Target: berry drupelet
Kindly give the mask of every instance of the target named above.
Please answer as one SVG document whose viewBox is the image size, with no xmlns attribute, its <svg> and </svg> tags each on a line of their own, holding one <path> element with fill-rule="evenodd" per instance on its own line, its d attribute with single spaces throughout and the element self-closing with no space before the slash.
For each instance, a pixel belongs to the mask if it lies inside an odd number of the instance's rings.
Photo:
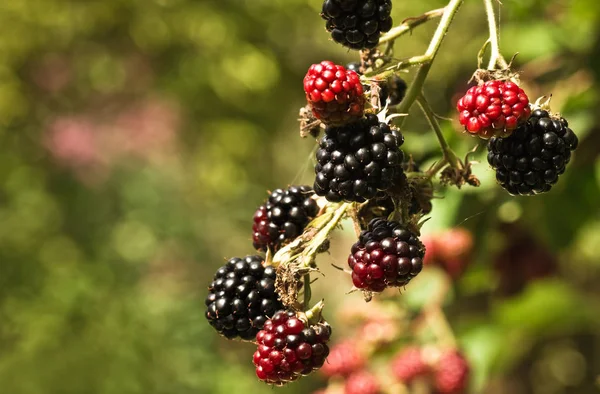
<svg viewBox="0 0 600 394">
<path fill-rule="evenodd" d="M 391 187 L 396 177 L 402 175 L 402 167 L 403 153 L 399 148 L 404 142 L 403 136 L 398 131 L 392 130 L 386 123 L 380 123 L 376 116 L 371 114 L 357 122 L 341 127 L 330 126 L 326 128 L 324 137 L 320 141 L 320 147 L 316 153 L 316 159 L 314 191 L 319 195 L 324 196 L 329 202 L 350 201 L 363 202 L 376 196 L 378 190 L 386 190 Z"/>
<path fill-rule="evenodd" d="M 530 114 L 529 99 L 523 90 L 513 82 L 497 80 L 493 80 L 470 88 L 465 95 L 458 100 L 457 105 L 460 124 L 464 126 L 467 132 L 485 139 L 495 136 L 508 136 L 521 123 L 527 120 Z"/>
<path fill-rule="evenodd" d="M 488 163 L 495 169 L 497 182 L 512 195 L 532 195 L 547 192 L 557 182 L 560 175 L 564 173 L 567 164 L 570 160 L 572 151 L 576 149 L 578 142 L 578 138 L 568 126 L 567 121 L 563 118 L 553 118 L 547 111 L 538 109 L 531 114 L 528 121 L 517 128 L 511 136 L 506 138 L 493 137 L 488 143 Z"/>
<path fill-rule="evenodd" d="M 357 242 L 352 246 L 351 253 L 347 261 L 352 271 L 352 280 L 355 287 L 361 289 L 374 292 L 380 292 L 389 287 L 400 287 L 405 285 L 420 272 L 423 266 L 424 248 L 417 235 L 407 228 L 397 222 L 383 219 L 375 219 L 370 222 L 367 230 L 362 231 Z"/>
<path fill-rule="evenodd" d="M 321 63 L 311 65 L 303 81 L 305 94 L 314 116 L 325 124 L 338 125 L 348 123 L 361 118 L 364 112 L 365 99 L 363 89 L 358 74 L 330 61 L 322 61 Z"/>
<path fill-rule="evenodd" d="M 314 325 L 310 325 L 297 317 L 295 312 L 280 310 L 274 314 L 272 318 L 266 321 L 263 328 L 256 336 L 258 347 L 253 356 L 253 362 L 256 367 L 256 373 L 259 379 L 270 384 L 281 385 L 297 379 L 303 375 L 307 375 L 323 366 L 329 352 L 327 344 L 331 334 L 331 328 L 325 321 Z"/>
<path fill-rule="evenodd" d="M 287 190 L 277 189 L 272 192 L 264 205 L 260 206 L 254 215 L 253 222 L 253 244 L 256 249 L 262 251 L 269 249 L 274 252 L 287 243 L 294 239 L 301 234 L 308 223 L 315 218 L 319 210 L 317 203 L 312 197 L 314 193 L 312 189 L 308 186 L 290 186 Z"/>
<path fill-rule="evenodd" d="M 379 44 L 380 33 L 389 31 L 394 23 L 390 15 L 392 7 L 392 0 L 325 0 L 323 4 L 321 16 L 326 20 L 326 28 L 335 42 L 352 49 L 370 49 L 374 48 Z"/>
<path fill-rule="evenodd" d="M 232 258 L 225 265 L 218 269 L 209 288 L 209 293 L 205 301 L 207 308 L 205 315 L 210 325 L 214 327 L 219 333 L 229 339 L 238 337 L 244 340 L 253 340 L 259 330 L 271 315 L 283 307 L 275 289 L 276 271 L 273 266 L 263 266 L 263 258 L 259 256 L 247 256 L 243 258 Z"/>
</svg>

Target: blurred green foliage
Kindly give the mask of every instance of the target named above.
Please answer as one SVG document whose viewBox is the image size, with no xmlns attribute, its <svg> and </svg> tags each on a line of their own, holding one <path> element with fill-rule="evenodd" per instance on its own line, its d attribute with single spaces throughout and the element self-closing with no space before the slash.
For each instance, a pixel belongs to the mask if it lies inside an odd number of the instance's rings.
<svg viewBox="0 0 600 394">
<path fill-rule="evenodd" d="M 269 190 L 294 182 L 311 183 L 310 153 L 314 143 L 298 138 L 297 111 L 304 101 L 301 80 L 309 64 L 328 58 L 340 63 L 356 59 L 356 55 L 330 42 L 318 15 L 320 0 L 106 0 L 102 1 L 18 0 L 0 2 L 0 391 L 13 394 L 270 393 L 253 375 L 250 344 L 227 343 L 215 335 L 204 321 L 204 293 L 213 271 L 228 257 L 253 253 L 250 242 L 251 215 Z M 447 312 L 475 369 L 474 390 L 489 393 L 591 393 L 598 388 L 600 332 L 598 319 L 600 266 L 599 165 L 600 3 L 595 0 L 504 0 L 500 13 L 502 50 L 507 58 L 519 51 L 516 63 L 531 97 L 552 94 L 554 109 L 562 112 L 582 141 L 572 165 L 551 194 L 532 198 L 511 198 L 496 186 L 482 146 L 478 149 L 476 171 L 482 182 L 481 189 L 441 190 L 425 232 L 461 224 L 475 232 L 478 249 L 476 261 L 456 288 Z M 481 3 L 465 2 L 434 65 L 425 91 L 437 113 L 451 116 L 457 93 L 464 89 L 476 65 L 476 54 L 488 36 Z M 554 278 L 540 280 L 507 300 L 497 292 L 499 278 L 493 267 L 494 256 L 507 243 L 500 222 L 510 222 L 539 239 L 560 261 Z M 413 115 L 405 128 L 406 150 L 427 167 L 440 154 L 425 121 Z M 435 21 L 398 40 L 395 56 L 402 57 L 422 53 L 435 26 Z M 396 22 L 445 5 L 444 1 L 403 2 L 395 0 L 393 15 Z M 350 283 L 333 270 L 337 294 L 326 293 L 321 279 L 315 290 L 328 298 L 331 317 Z M 454 150 L 465 153 L 478 142 L 456 132 L 456 123 L 442 122 Z M 348 226 L 325 263 L 344 260 L 344 246 L 352 242 L 352 228 Z M 316 377 L 278 391 L 302 393 L 320 385 Z"/>
</svg>

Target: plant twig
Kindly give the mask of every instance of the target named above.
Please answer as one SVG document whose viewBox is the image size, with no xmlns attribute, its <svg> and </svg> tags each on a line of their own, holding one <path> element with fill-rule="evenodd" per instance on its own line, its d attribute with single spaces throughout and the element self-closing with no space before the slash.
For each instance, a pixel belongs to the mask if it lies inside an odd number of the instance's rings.
<svg viewBox="0 0 600 394">
<path fill-rule="evenodd" d="M 502 68 L 506 68 L 508 65 L 505 60 L 500 53 L 499 46 L 499 34 L 496 22 L 496 18 L 493 7 L 492 0 L 483 0 L 485 6 L 487 17 L 489 29 L 489 40 L 491 48 L 491 52 L 489 62 L 487 68 L 489 70 L 495 70 L 496 65 L 500 65 Z"/>
<path fill-rule="evenodd" d="M 430 20 L 440 16 L 444 13 L 444 8 L 439 8 L 427 12 L 417 17 L 409 18 L 405 19 L 401 24 L 393 28 L 385 34 L 380 37 L 379 43 L 380 45 L 388 42 L 393 41 L 402 35 L 410 31 L 414 28 Z"/>
<path fill-rule="evenodd" d="M 430 125 L 434 131 L 438 139 L 441 148 L 443 152 L 443 160 L 447 162 L 451 166 L 458 169 L 462 168 L 460 161 L 456 155 L 452 150 L 445 139 L 436 117 L 434 113 L 429 104 L 423 95 L 417 97 L 417 101 L 423 113 L 427 119 Z"/>
<path fill-rule="evenodd" d="M 464 0 L 451 0 L 446 7 L 436 30 L 427 50 L 424 55 L 427 59 L 426 63 L 421 64 L 412 83 L 407 91 L 405 96 L 397 108 L 397 113 L 407 113 L 416 99 L 420 95 L 432 63 L 439 49 L 453 19 Z M 399 118 L 398 126 L 401 126 L 406 118 Z"/>
</svg>

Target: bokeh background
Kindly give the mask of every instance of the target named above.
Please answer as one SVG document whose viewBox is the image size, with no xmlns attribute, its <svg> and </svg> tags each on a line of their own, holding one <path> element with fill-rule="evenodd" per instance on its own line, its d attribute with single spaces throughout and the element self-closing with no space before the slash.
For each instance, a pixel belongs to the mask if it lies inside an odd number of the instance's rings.
<svg viewBox="0 0 600 394">
<path fill-rule="evenodd" d="M 328 58 L 342 64 L 358 57 L 330 41 L 319 16 L 320 0 L 105 0 L 101 1 L 15 0 L 0 2 L 0 392 L 15 394 L 110 394 L 273 393 L 256 379 L 251 361 L 252 346 L 221 340 L 204 321 L 204 296 L 213 271 L 229 257 L 254 253 L 250 242 L 252 213 L 270 190 L 293 183 L 312 183 L 310 154 L 315 142 L 298 138 L 297 111 L 303 104 L 302 78 L 309 65 Z M 511 198 L 496 185 L 480 146 L 475 171 L 482 182 L 481 188 L 438 189 L 432 216 L 423 233 L 460 226 L 473 232 L 477 252 L 465 275 L 455 285 L 445 308 L 459 341 L 473 366 L 472 391 L 491 393 L 591 393 L 599 390 L 600 362 L 600 161 L 600 3 L 596 0 L 503 0 L 500 14 L 502 51 L 507 59 L 519 51 L 515 64 L 531 97 L 553 94 L 553 110 L 562 112 L 582 143 L 564 176 L 550 194 L 528 198 Z M 476 54 L 488 36 L 482 2 L 465 2 L 442 47 L 424 91 L 439 115 L 452 117 L 455 101 L 476 66 Z M 340 303 L 363 303 L 359 295 L 345 295 L 351 285 L 345 274 L 328 268 L 330 263 L 344 264 L 346 248 L 353 242 L 353 229 L 348 225 L 336 235 L 331 253 L 320 259 L 327 277 L 315 284 L 315 295 L 325 297 L 331 322 Z M 426 167 L 439 155 L 436 140 L 416 109 L 405 127 L 406 150 Z M 422 54 L 437 23 L 433 21 L 397 41 L 396 57 Z M 445 1 L 394 1 L 394 22 L 443 6 Z M 460 133 L 455 121 L 441 120 L 450 144 L 462 156 L 478 142 Z M 433 283 L 424 272 L 422 280 L 410 284 L 400 302 L 418 303 Z M 307 393 L 323 384 L 318 375 L 277 391 L 284 393 Z"/>
</svg>

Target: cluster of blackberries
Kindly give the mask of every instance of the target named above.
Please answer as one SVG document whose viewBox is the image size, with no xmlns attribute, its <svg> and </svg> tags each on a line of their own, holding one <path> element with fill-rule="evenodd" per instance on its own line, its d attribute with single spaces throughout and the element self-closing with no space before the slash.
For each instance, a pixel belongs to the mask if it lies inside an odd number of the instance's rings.
<svg viewBox="0 0 600 394">
<path fill-rule="evenodd" d="M 380 292 L 389 287 L 400 287 L 405 285 L 422 270 L 425 250 L 417 235 L 405 226 L 397 222 L 383 219 L 373 219 L 369 224 L 367 230 L 362 231 L 358 241 L 352 247 L 348 262 L 349 266 L 352 270 L 352 280 L 355 287 L 374 292 Z"/>
<path fill-rule="evenodd" d="M 552 118 L 548 112 L 540 109 L 533 111 L 529 119 L 521 125 L 508 138 L 491 138 L 488 144 L 488 162 L 496 171 L 496 178 L 499 184 L 511 194 L 516 195 L 531 195 L 547 192 L 557 182 L 559 175 L 563 174 L 571 157 L 571 153 L 578 146 L 578 138 L 568 126 L 567 121 L 563 118 L 558 119 Z"/>
<path fill-rule="evenodd" d="M 253 218 L 253 244 L 256 249 L 262 251 L 269 249 L 276 251 L 283 245 L 299 236 L 310 221 L 315 218 L 318 212 L 319 208 L 313 196 L 314 192 L 309 186 L 290 186 L 287 190 L 277 189 L 272 192 L 266 202 L 257 209 Z"/>
<path fill-rule="evenodd" d="M 331 335 L 331 328 L 328 324 L 323 322 L 314 325 L 310 325 L 297 317 L 295 312 L 281 310 L 274 314 L 272 318 L 265 323 L 263 328 L 256 336 L 258 347 L 253 356 L 253 360 L 258 378 L 268 383 L 279 385 L 295 380 L 301 376 L 309 374 L 323 365 L 329 353 L 327 343 Z"/>
<path fill-rule="evenodd" d="M 328 126 L 325 131 L 325 135 L 321 140 L 316 155 L 317 164 L 315 168 L 316 175 L 314 189 L 317 194 L 326 197 L 330 202 L 349 201 L 363 202 L 376 196 L 378 190 L 385 190 L 391 187 L 396 177 L 402 173 L 403 152 L 399 148 L 404 142 L 403 136 L 398 131 L 392 130 L 386 123 L 380 123 L 375 115 L 368 115 L 359 121 L 342 126 Z"/>
<path fill-rule="evenodd" d="M 393 22 L 391 16 L 392 3 L 391 0 L 325 0 L 322 7 L 322 12 L 321 16 L 326 20 L 326 28 L 335 42 L 352 49 L 357 49 L 374 48 L 378 45 L 380 34 L 391 29 Z"/>
<path fill-rule="evenodd" d="M 210 325 L 214 327 L 219 333 L 230 339 L 238 337 L 244 340 L 253 340 L 266 321 L 282 306 L 275 288 L 276 270 L 271 266 L 265 266 L 262 256 L 247 256 L 243 258 L 232 258 L 223 266 L 218 269 L 209 288 L 209 293 L 205 302 L 207 309 L 205 315 Z"/>
</svg>

